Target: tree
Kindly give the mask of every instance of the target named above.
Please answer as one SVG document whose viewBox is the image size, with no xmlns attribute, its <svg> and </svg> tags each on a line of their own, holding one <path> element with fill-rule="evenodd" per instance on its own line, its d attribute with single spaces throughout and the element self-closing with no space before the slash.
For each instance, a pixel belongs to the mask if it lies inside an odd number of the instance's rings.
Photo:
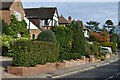
<svg viewBox="0 0 120 80">
<path fill-rule="evenodd" d="M 71 48 L 72 39 L 72 35 L 73 35 L 72 31 L 70 27 L 58 26 L 52 28 L 51 29 L 55 34 L 57 40 L 60 44 L 61 51 L 64 52 L 62 51 L 69 52 Z"/>
<path fill-rule="evenodd" d="M 0 21 L 2 25 L 2 34 L 8 35 L 9 33 L 9 27 L 7 23 L 3 20 L 0 20 Z"/>
<path fill-rule="evenodd" d="M 98 27 L 100 23 L 96 21 L 90 21 L 85 23 L 87 24 L 86 27 L 94 31 L 99 31 L 101 29 Z M 87 25 L 88 25 L 88 26 L 87 27 Z"/>
<path fill-rule="evenodd" d="M 112 33 L 111 37 L 110 38 L 110 42 L 119 43 L 119 35 L 118 37 L 117 33 Z"/>
<path fill-rule="evenodd" d="M 106 28 L 109 32 L 111 27 L 112 29 L 114 26 L 113 22 L 111 21 L 113 20 L 106 20 L 104 27 L 105 30 Z"/>
<path fill-rule="evenodd" d="M 74 53 L 81 53 L 79 54 L 84 55 L 86 51 L 86 48 L 87 42 L 84 36 L 83 30 L 79 25 L 77 22 L 73 21 L 71 25 L 72 26 L 73 34 L 72 48 L 71 51 Z"/>
<path fill-rule="evenodd" d="M 18 21 L 14 15 L 11 15 L 11 21 L 9 27 L 10 35 L 16 37 L 18 37 L 18 34 L 22 34 L 20 35 L 24 37 L 28 36 L 28 33 L 26 25 L 27 27 L 27 25 L 25 21 L 24 20 L 20 21 Z"/>
</svg>

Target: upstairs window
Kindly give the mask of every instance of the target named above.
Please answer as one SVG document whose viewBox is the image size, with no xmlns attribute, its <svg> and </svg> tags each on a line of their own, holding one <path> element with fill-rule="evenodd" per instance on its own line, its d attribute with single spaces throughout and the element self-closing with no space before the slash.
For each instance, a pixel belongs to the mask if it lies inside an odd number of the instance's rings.
<svg viewBox="0 0 120 80">
<path fill-rule="evenodd" d="M 14 13 L 15 17 L 19 20 L 17 21 L 21 21 L 21 13 L 20 13 L 16 11 L 14 11 Z"/>
<path fill-rule="evenodd" d="M 46 25 L 48 25 L 48 20 L 45 20 L 44 23 Z"/>
</svg>

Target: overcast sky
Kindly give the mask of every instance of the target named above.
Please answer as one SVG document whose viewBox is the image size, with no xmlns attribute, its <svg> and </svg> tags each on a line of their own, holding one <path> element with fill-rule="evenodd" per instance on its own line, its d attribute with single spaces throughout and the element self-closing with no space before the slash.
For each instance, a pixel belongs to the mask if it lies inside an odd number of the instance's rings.
<svg viewBox="0 0 120 80">
<path fill-rule="evenodd" d="M 118 22 L 118 2 L 23 2 L 24 9 L 25 8 L 26 8 L 43 7 L 41 6 L 50 7 L 57 7 L 59 15 L 63 15 L 66 18 L 68 18 L 68 16 L 72 16 L 72 18 L 76 20 L 77 19 L 78 19 L 82 20 L 85 25 L 86 21 L 94 20 L 99 22 L 101 23 L 100 26 L 102 26 L 105 22 L 106 20 L 111 19 L 114 23 L 116 26 Z"/>
</svg>

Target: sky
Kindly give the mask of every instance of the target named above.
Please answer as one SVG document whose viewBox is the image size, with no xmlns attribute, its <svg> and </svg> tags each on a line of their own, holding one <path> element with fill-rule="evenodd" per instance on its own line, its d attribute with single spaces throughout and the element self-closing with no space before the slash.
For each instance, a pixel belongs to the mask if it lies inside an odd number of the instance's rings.
<svg viewBox="0 0 120 80">
<path fill-rule="evenodd" d="M 118 2 L 32 2 L 34 1 L 30 2 L 24 2 L 24 0 L 23 0 L 23 4 L 24 8 L 34 8 L 38 7 L 36 8 L 41 7 L 57 7 L 59 15 L 63 15 L 67 20 L 68 16 L 71 16 L 73 19 L 78 20 L 76 19 L 82 20 L 85 25 L 87 21 L 93 20 L 99 22 L 100 22 L 100 28 L 105 22 L 105 21 L 109 19 L 113 21 L 114 25 L 117 25 L 118 23 Z"/>
</svg>

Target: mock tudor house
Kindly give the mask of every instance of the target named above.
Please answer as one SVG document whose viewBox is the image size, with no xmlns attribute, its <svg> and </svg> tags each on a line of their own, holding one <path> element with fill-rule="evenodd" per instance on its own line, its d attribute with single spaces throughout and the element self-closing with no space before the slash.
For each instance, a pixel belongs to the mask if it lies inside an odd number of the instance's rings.
<svg viewBox="0 0 120 80">
<path fill-rule="evenodd" d="M 15 17 L 19 20 L 17 21 L 21 21 L 23 18 L 24 20 L 25 12 L 23 8 L 23 6 L 21 0 L 4 0 L 6 1 L 2 0 L 1 4 L 2 2 L 2 8 L 0 10 L 1 16 L 0 14 L 0 19 L 3 19 L 8 25 L 10 23 L 10 19 L 11 15 L 15 15 Z"/>
<path fill-rule="evenodd" d="M 58 22 L 58 12 L 56 7 L 41 7 L 39 8 L 29 8 L 25 9 L 26 17 L 25 15 L 25 20 L 27 24 L 27 27 L 31 36 L 31 38 L 35 36 L 36 39 L 38 35 L 42 30 L 50 29 L 52 27 L 59 25 Z"/>
</svg>

